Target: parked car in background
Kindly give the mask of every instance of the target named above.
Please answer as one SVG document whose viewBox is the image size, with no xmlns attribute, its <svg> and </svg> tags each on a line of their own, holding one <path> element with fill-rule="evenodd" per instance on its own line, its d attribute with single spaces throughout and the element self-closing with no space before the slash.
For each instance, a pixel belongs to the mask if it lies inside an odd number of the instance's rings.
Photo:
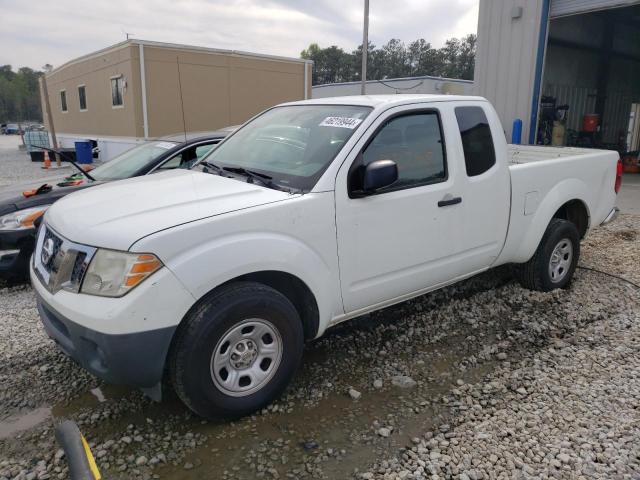
<svg viewBox="0 0 640 480">
<path fill-rule="evenodd" d="M 246 414 L 264 406 L 283 391 L 301 363 L 304 341 L 319 337 L 332 325 L 434 290 L 502 264 L 516 263 L 520 282 L 529 289 L 545 291 L 568 286 L 578 262 L 581 240 L 591 228 L 614 219 L 621 174 L 619 158 L 616 152 L 565 148 L 508 146 L 497 113 L 484 98 L 441 95 L 389 95 L 310 100 L 276 106 L 251 120 L 205 157 L 197 168 L 113 183 L 62 199 L 46 212 L 31 266 L 31 275 L 44 328 L 62 350 L 104 381 L 136 386 L 158 399 L 165 371 L 179 397 L 190 409 L 205 417 Z"/>
<path fill-rule="evenodd" d="M 6 130 L 7 123 L 6 125 L 6 123 L 2 123 L 1 125 L 0 123 L 0 134 L 5 134 Z"/>
<path fill-rule="evenodd" d="M 177 168 L 189 168 L 219 143 L 230 130 L 223 130 L 209 133 L 202 132 L 187 134 L 186 141 L 184 134 L 170 136 L 154 141 L 146 142 L 131 149 L 86 173 L 79 173 L 70 177 L 53 178 L 45 183 L 24 184 L 4 189 L 0 196 L 0 278 L 12 281 L 19 281 L 28 278 L 28 261 L 33 250 L 35 239 L 35 229 L 34 222 L 56 201 L 73 192 L 112 181 L 155 173 Z"/>
<path fill-rule="evenodd" d="M 10 123 L 6 125 L 4 129 L 4 134 L 9 135 L 18 134 L 22 133 L 19 125 L 14 123 Z"/>
</svg>

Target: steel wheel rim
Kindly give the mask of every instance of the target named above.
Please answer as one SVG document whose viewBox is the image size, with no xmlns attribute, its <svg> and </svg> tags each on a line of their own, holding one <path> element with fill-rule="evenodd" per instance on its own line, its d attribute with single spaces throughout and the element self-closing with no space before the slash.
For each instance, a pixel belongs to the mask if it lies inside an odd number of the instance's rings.
<svg viewBox="0 0 640 480">
<path fill-rule="evenodd" d="M 217 343 L 211 357 L 210 366 L 211 378 L 218 389 L 227 395 L 238 397 L 250 395 L 258 391 L 272 379 L 282 360 L 283 346 L 282 339 L 276 327 L 270 322 L 264 319 L 251 318 L 242 321 L 227 330 Z"/>
<path fill-rule="evenodd" d="M 567 238 L 564 238 L 557 243 L 552 252 L 549 262 L 548 272 L 552 283 L 559 283 L 566 277 L 570 269 L 573 258 L 573 246 L 571 241 Z"/>
</svg>

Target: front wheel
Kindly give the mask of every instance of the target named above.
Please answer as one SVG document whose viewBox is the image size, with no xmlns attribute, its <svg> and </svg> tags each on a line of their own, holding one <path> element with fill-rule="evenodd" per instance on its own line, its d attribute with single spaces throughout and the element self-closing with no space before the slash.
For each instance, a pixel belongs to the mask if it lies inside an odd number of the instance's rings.
<svg viewBox="0 0 640 480">
<path fill-rule="evenodd" d="M 238 282 L 224 287 L 204 299 L 199 306 L 189 313 L 177 333 L 173 343 L 169 363 L 170 377 L 175 390 L 183 402 L 198 415 L 208 418 L 242 416 L 257 410 L 275 399 L 287 386 L 301 362 L 304 341 L 302 323 L 297 311 L 291 302 L 279 292 L 262 284 L 250 282 Z"/>
<path fill-rule="evenodd" d="M 578 262 L 580 251 L 580 237 L 576 226 L 568 221 L 554 218 L 549 224 L 535 253 L 529 261 L 516 267 L 516 275 L 522 286 L 531 290 L 548 291 L 559 288 L 565 288 L 570 284 Z"/>
</svg>

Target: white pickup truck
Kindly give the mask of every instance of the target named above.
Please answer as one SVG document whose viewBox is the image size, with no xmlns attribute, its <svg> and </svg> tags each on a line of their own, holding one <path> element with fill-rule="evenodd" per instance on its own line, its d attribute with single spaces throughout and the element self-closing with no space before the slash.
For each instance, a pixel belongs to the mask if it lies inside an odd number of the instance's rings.
<svg viewBox="0 0 640 480">
<path fill-rule="evenodd" d="M 46 212 L 31 264 L 31 275 L 44 328 L 62 350 L 105 381 L 136 386 L 158 400 L 163 379 L 168 378 L 184 403 L 201 416 L 242 415 L 264 406 L 283 391 L 301 362 L 304 342 L 320 336 L 331 325 L 415 297 L 505 263 L 517 264 L 518 278 L 526 288 L 546 291 L 567 286 L 576 268 L 582 239 L 590 228 L 612 220 L 621 177 L 617 152 L 563 148 L 508 146 L 496 112 L 486 100 L 476 97 L 396 95 L 322 99 L 283 104 L 263 112 L 228 137 L 193 170 L 177 170 L 87 189 L 59 200 Z"/>
</svg>

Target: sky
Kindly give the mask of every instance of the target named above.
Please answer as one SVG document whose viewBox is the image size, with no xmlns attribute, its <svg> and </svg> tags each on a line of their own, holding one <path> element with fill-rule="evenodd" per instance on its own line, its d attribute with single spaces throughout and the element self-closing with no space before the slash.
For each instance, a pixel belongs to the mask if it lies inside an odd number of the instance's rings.
<svg viewBox="0 0 640 480">
<path fill-rule="evenodd" d="M 0 0 L 0 65 L 9 64 L 16 70 L 24 65 L 38 70 L 47 63 L 58 66 L 74 58 L 123 41 L 127 32 L 132 38 L 296 57 L 311 43 L 317 43 L 322 47 L 336 45 L 350 52 L 362 42 L 363 0 L 75 0 L 34 0 L 26 1 Z M 422 38 L 439 48 L 447 38 L 463 36 L 477 31 L 478 0 L 370 0 L 370 19 L 369 40 L 378 47 L 393 37 L 408 42 Z"/>
</svg>

